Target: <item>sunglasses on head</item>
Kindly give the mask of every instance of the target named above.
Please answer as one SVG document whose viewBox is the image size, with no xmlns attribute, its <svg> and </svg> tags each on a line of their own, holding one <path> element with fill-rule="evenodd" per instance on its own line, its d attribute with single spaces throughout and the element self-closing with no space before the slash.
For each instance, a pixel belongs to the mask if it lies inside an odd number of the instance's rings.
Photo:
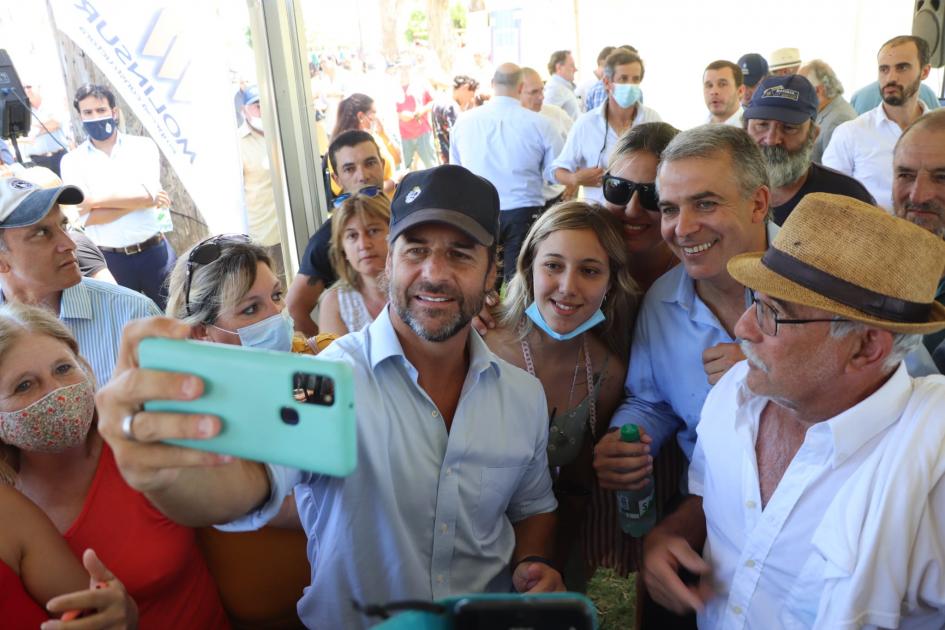
<svg viewBox="0 0 945 630">
<path fill-rule="evenodd" d="M 250 243 L 252 238 L 243 234 L 221 234 L 206 239 L 192 248 L 188 256 L 186 267 L 185 294 L 185 309 L 187 316 L 192 316 L 190 297 L 191 286 L 193 273 L 196 267 L 211 264 L 222 256 L 223 245 L 233 243 Z"/>
<path fill-rule="evenodd" d="M 640 205 L 647 211 L 658 212 L 658 197 L 656 191 L 655 183 L 638 183 L 606 173 L 603 178 L 603 195 L 606 200 L 616 205 L 626 206 L 630 201 L 634 192 L 638 192 Z"/>
<path fill-rule="evenodd" d="M 356 195 L 362 195 L 368 197 L 374 197 L 380 195 L 383 191 L 381 187 L 375 186 L 368 186 L 355 193 L 344 193 L 335 197 L 332 203 L 333 208 L 337 208 L 350 198 Z"/>
</svg>

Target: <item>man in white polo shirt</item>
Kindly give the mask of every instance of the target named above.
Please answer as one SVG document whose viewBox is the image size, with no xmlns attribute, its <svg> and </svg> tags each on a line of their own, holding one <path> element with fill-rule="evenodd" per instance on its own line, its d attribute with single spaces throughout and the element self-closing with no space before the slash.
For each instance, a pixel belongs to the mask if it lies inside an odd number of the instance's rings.
<svg viewBox="0 0 945 630">
<path fill-rule="evenodd" d="M 926 105 L 920 101 L 918 93 L 922 80 L 928 76 L 930 70 L 928 45 L 922 38 L 911 36 L 898 36 L 886 42 L 878 53 L 878 72 L 883 102 L 875 108 L 837 127 L 823 154 L 822 164 L 858 179 L 871 193 L 880 207 L 892 212 L 892 168 L 894 147 L 903 130 L 926 112 Z"/>
<path fill-rule="evenodd" d="M 87 84 L 79 88 L 73 103 L 82 120 L 88 139 L 63 157 L 61 165 L 62 180 L 66 183 L 78 186 L 86 196 L 79 208 L 80 221 L 84 224 L 86 233 L 104 254 L 109 268 L 119 284 L 148 295 L 163 311 L 166 300 L 163 287 L 165 279 L 173 266 L 176 256 L 163 234 L 157 215 L 157 206 L 168 206 L 168 196 L 161 190 L 159 152 L 154 142 L 149 138 L 121 133 L 118 129 L 118 111 L 114 94 L 106 86 Z"/>
<path fill-rule="evenodd" d="M 730 61 L 724 60 L 716 60 L 708 65 L 704 71 L 703 80 L 704 100 L 709 113 L 705 123 L 727 124 L 731 126 L 741 127 L 743 110 L 741 100 L 745 90 L 743 83 L 743 73 L 740 66 Z"/>
<path fill-rule="evenodd" d="M 583 114 L 575 121 L 563 149 L 554 163 L 554 174 L 558 182 L 567 186 L 584 186 L 584 197 L 588 200 L 603 203 L 601 184 L 606 165 L 621 135 L 634 125 L 662 120 L 656 112 L 642 104 L 642 91 L 639 85 L 643 80 L 645 68 L 642 59 L 635 53 L 619 47 L 604 61 L 603 80 L 609 97 L 598 107 Z"/>
</svg>

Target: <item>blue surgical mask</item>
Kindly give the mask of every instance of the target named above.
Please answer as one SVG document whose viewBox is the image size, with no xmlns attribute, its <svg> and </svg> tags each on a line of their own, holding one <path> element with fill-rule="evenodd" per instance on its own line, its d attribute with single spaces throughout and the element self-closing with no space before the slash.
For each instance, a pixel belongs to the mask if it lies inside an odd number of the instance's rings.
<svg viewBox="0 0 945 630">
<path fill-rule="evenodd" d="M 638 84 L 614 84 L 613 89 L 613 97 L 617 104 L 622 108 L 626 109 L 631 107 L 637 103 L 642 99 L 642 91 Z"/>
<path fill-rule="evenodd" d="M 287 317 L 287 309 L 282 312 L 248 326 L 241 327 L 234 331 L 215 326 L 214 327 L 225 332 L 238 335 L 243 346 L 285 352 L 291 351 L 293 331 L 292 321 Z"/>
<path fill-rule="evenodd" d="M 117 122 L 114 118 L 109 116 L 109 117 L 93 120 L 89 120 L 83 121 L 83 127 L 87 134 L 95 140 L 100 141 L 106 140 L 112 136 L 117 128 Z"/>
<path fill-rule="evenodd" d="M 605 321 L 605 316 L 601 309 L 598 309 L 590 318 L 568 333 L 558 333 L 551 328 L 544 319 L 536 302 L 533 301 L 529 307 L 525 310 L 525 314 L 531 319 L 533 323 L 551 337 L 559 341 L 566 341 L 574 338 L 604 321 Z"/>
</svg>

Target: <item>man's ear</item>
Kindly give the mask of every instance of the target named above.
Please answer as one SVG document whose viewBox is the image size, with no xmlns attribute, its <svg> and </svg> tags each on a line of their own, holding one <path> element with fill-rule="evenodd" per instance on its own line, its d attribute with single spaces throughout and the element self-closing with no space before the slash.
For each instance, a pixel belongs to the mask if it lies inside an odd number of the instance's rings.
<svg viewBox="0 0 945 630">
<path fill-rule="evenodd" d="M 893 333 L 889 331 L 875 328 L 868 328 L 864 334 L 858 336 L 857 344 L 847 364 L 847 370 L 861 370 L 883 362 L 888 358 L 893 346 Z"/>
<path fill-rule="evenodd" d="M 920 80 L 924 80 L 928 77 L 930 72 L 931 66 L 930 64 L 926 64 L 923 68 L 920 74 Z"/>
<path fill-rule="evenodd" d="M 4 251 L 0 251 L 0 274 L 5 274 L 10 272 L 12 268 L 8 260 L 8 252 Z"/>
<path fill-rule="evenodd" d="M 770 190 L 767 186 L 759 186 L 752 196 L 752 223 L 762 223 L 768 214 L 771 195 Z"/>
</svg>

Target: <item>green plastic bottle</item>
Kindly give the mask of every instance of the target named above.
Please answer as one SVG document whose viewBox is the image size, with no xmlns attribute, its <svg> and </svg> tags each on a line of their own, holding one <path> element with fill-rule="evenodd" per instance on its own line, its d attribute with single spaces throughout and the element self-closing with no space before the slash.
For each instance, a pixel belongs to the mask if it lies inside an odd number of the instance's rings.
<svg viewBox="0 0 945 630">
<path fill-rule="evenodd" d="M 652 477 L 650 477 L 646 486 L 639 490 L 625 490 L 616 492 L 619 523 L 624 532 L 637 538 L 642 537 L 652 529 L 656 522 L 657 516 L 654 501 L 654 487 Z M 637 424 L 626 424 L 620 428 L 620 441 L 625 442 L 640 442 L 640 431 Z"/>
</svg>

